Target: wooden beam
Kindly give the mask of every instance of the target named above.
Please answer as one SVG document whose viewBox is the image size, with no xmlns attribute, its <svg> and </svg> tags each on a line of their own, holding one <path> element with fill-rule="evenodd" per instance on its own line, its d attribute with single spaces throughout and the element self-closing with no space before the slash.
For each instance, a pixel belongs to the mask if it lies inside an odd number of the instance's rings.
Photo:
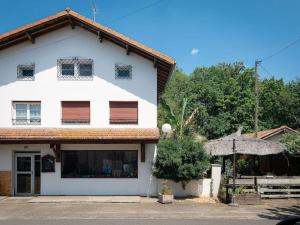
<svg viewBox="0 0 300 225">
<path fill-rule="evenodd" d="M 158 64 L 157 59 L 158 58 L 154 58 L 153 62 L 154 68 L 157 68 L 157 62 Z"/>
<path fill-rule="evenodd" d="M 125 45 L 126 50 L 126 54 L 129 55 L 130 53 L 130 48 L 128 44 Z"/>
<path fill-rule="evenodd" d="M 32 42 L 33 45 L 35 42 L 35 38 L 27 32 L 26 33 L 27 38 Z"/>
<path fill-rule="evenodd" d="M 103 41 L 103 35 L 101 31 L 98 31 L 98 37 L 101 44 Z"/>
<path fill-rule="evenodd" d="M 55 155 L 56 161 L 57 162 L 61 162 L 61 149 L 60 144 L 50 144 L 50 149 L 51 147 Z"/>
<path fill-rule="evenodd" d="M 141 162 L 145 162 L 145 143 L 141 143 Z"/>
<path fill-rule="evenodd" d="M 70 15 L 68 15 L 68 20 L 71 27 L 73 30 L 75 27 L 75 25 Z"/>
</svg>

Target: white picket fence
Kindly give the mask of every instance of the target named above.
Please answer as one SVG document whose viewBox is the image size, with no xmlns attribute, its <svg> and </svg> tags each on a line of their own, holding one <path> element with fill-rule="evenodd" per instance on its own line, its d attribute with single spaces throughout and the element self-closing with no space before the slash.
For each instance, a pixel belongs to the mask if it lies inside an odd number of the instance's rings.
<svg viewBox="0 0 300 225">
<path fill-rule="evenodd" d="M 260 194 L 261 198 L 300 198 L 300 176 L 286 177 L 260 176 L 256 177 L 248 176 L 244 176 L 244 177 L 236 179 L 236 187 L 242 187 L 244 193 L 252 193 L 256 192 Z M 229 185 L 232 186 L 232 179 L 229 180 Z"/>
</svg>

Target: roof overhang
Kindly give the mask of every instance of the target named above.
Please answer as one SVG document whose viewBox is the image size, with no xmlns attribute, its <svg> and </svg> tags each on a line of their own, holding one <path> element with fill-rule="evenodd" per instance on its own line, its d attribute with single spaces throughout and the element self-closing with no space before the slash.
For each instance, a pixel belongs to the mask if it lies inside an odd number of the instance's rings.
<svg viewBox="0 0 300 225">
<path fill-rule="evenodd" d="M 66 10 L 54 15 L 16 29 L 0 35 L 0 50 L 2 50 L 25 41 L 35 42 L 35 38 L 50 32 L 66 26 L 71 26 L 73 29 L 77 26 L 81 27 L 93 33 L 98 36 L 100 43 L 105 39 L 110 41 L 125 49 L 127 54 L 133 52 L 153 62 L 153 66 L 157 68 L 157 86 L 158 88 L 157 93 L 158 97 L 161 95 L 172 72 L 176 65 L 176 61 L 169 57 L 135 41 L 121 34 L 91 20 L 67 8 Z"/>
<path fill-rule="evenodd" d="M 80 143 L 93 144 L 125 143 L 157 143 L 159 139 L 159 130 L 156 128 L 103 128 L 96 129 L 94 128 L 0 128 L 0 144 L 40 144 L 44 143 L 55 144 Z"/>
</svg>

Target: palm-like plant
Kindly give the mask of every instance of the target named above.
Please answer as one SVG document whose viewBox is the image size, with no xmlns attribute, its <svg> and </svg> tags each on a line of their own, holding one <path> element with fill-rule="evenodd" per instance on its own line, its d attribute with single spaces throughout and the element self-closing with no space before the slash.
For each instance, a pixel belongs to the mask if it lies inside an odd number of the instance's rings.
<svg viewBox="0 0 300 225">
<path fill-rule="evenodd" d="M 163 109 L 166 113 L 167 117 L 167 121 L 166 122 L 170 123 L 173 129 L 173 135 L 178 136 L 180 139 L 183 135 L 185 130 L 191 123 L 193 119 L 198 112 L 198 107 L 194 109 L 192 113 L 187 117 L 186 114 L 186 110 L 188 102 L 189 101 L 185 98 L 184 97 L 181 103 L 181 109 L 179 114 L 177 115 L 175 114 L 173 110 L 169 104 L 167 104 L 165 100 L 162 100 L 161 103 Z"/>
</svg>

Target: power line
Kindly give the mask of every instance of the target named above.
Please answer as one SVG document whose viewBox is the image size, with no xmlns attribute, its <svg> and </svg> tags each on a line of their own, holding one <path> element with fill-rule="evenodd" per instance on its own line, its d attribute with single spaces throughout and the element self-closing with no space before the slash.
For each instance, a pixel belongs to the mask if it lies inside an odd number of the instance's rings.
<svg viewBox="0 0 300 225">
<path fill-rule="evenodd" d="M 262 61 L 265 61 L 270 59 L 284 51 L 298 43 L 300 40 L 300 38 L 298 38 L 298 39 L 285 46 L 272 54 L 262 59 Z"/>
<path fill-rule="evenodd" d="M 142 7 L 128 13 L 115 19 L 105 22 L 106 24 L 110 24 L 122 19 L 123 19 L 139 12 L 146 9 L 150 8 L 163 2 L 167 0 L 159 0 L 157 1 L 156 1 Z"/>
<path fill-rule="evenodd" d="M 261 64 L 259 65 L 268 75 L 272 76 L 272 73 Z"/>
</svg>

